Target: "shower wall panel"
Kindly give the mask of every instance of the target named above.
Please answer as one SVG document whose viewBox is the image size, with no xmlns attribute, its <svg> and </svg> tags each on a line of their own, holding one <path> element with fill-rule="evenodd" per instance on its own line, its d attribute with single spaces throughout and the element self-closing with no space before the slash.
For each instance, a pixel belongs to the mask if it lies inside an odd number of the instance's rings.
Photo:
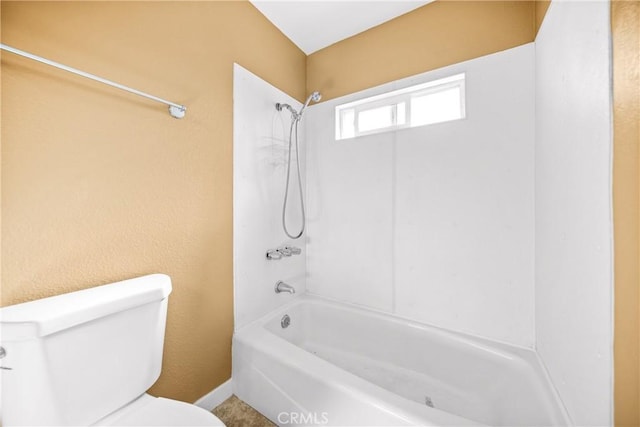
<svg viewBox="0 0 640 427">
<path fill-rule="evenodd" d="M 536 39 L 536 320 L 537 348 L 575 424 L 581 426 L 606 426 L 612 424 L 612 303 L 613 281 L 612 272 L 611 169 L 612 141 L 611 115 L 610 26 L 608 1 L 575 2 L 553 1 Z"/>
<path fill-rule="evenodd" d="M 528 44 L 433 71 L 312 106 L 307 117 L 307 151 L 309 210 L 310 216 L 307 267 L 308 292 L 377 309 L 410 319 L 526 347 L 534 347 L 534 46 Z M 337 141 L 334 128 L 335 105 L 456 74 L 466 72 L 466 119 Z"/>
<path fill-rule="evenodd" d="M 275 282 L 282 280 L 294 286 L 299 294 L 305 292 L 305 239 L 289 240 L 283 231 L 281 220 L 286 170 L 290 115 L 287 111 L 277 112 L 275 103 L 287 103 L 299 110 L 300 103 L 239 65 L 234 64 L 234 207 L 234 302 L 235 330 L 287 302 L 293 297 L 287 293 L 275 294 L 274 289 Z M 292 229 L 296 229 L 301 222 L 297 183 L 292 172 L 290 200 L 287 218 Z M 279 260 L 268 260 L 265 255 L 267 250 L 286 245 L 302 247 L 302 254 L 283 258 Z M 301 152 L 301 161 L 304 168 L 304 153 Z M 300 131 L 301 143 L 304 132 L 301 127 Z"/>
</svg>

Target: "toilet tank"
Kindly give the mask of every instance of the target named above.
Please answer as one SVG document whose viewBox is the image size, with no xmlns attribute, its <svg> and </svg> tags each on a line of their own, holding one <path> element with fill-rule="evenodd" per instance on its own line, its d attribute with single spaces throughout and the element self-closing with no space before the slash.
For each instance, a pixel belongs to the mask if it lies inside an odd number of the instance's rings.
<svg viewBox="0 0 640 427">
<path fill-rule="evenodd" d="M 49 426 L 90 425 L 142 395 L 159 377 L 161 370 L 167 303 L 171 288 L 170 276 L 161 274 L 153 274 L 137 278 L 11 306 L 0 309 L 0 343 L 6 354 L 0 359 L 2 419 L 0 425 L 44 425 Z"/>
</svg>

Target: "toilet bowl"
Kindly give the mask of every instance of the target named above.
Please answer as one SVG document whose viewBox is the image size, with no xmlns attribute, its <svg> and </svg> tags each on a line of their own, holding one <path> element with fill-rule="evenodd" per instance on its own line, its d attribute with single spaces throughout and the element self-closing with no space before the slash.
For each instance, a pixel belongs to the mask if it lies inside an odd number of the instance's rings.
<svg viewBox="0 0 640 427">
<path fill-rule="evenodd" d="M 0 356 L 2 401 L 1 426 L 94 426 L 225 426 L 222 422 L 211 413 L 192 404 L 150 395 L 145 393 L 160 376 L 168 298 L 172 288 L 170 278 L 162 274 L 155 274 L 7 307 L 0 309 Z"/>
<path fill-rule="evenodd" d="M 211 413 L 197 406 L 183 402 L 164 398 L 158 398 L 145 394 L 122 409 L 106 417 L 94 424 L 96 426 L 178 426 L 182 427 L 187 426 L 225 426 L 222 422 Z"/>
</svg>

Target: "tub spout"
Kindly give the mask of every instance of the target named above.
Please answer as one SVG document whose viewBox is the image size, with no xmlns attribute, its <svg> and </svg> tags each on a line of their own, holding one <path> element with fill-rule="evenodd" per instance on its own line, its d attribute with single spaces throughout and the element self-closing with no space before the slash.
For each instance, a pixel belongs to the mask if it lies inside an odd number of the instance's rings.
<svg viewBox="0 0 640 427">
<path fill-rule="evenodd" d="M 294 287 L 282 281 L 278 281 L 275 286 L 275 292 L 278 293 L 286 292 L 287 293 L 293 294 L 296 292 L 295 291 Z"/>
</svg>

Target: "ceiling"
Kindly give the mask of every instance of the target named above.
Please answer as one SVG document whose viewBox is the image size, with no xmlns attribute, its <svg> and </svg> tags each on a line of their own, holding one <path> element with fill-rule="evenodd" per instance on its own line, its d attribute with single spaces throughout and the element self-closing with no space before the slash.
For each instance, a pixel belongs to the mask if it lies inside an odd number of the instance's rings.
<svg viewBox="0 0 640 427">
<path fill-rule="evenodd" d="M 378 25 L 426 4 L 434 0 L 389 0 L 383 1 L 353 0 L 250 0 L 265 16 L 304 52 L 308 55 L 316 51 Z"/>
</svg>

